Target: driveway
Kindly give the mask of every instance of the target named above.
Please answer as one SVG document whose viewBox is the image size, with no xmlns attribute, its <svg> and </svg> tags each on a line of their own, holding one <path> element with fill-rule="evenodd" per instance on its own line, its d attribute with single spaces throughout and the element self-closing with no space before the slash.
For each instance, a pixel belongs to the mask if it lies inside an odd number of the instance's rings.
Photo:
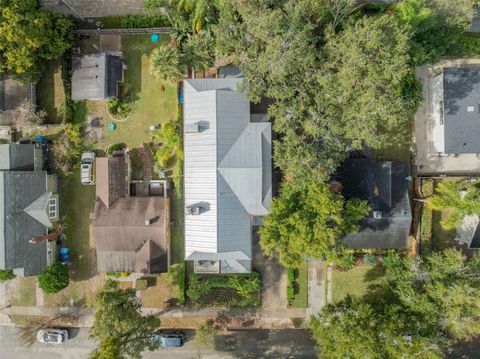
<svg viewBox="0 0 480 359">
<path fill-rule="evenodd" d="M 305 309 L 295 308 L 288 308 L 288 304 L 286 290 L 288 282 L 285 268 L 281 265 L 277 259 L 273 259 L 265 256 L 262 251 L 259 245 L 259 236 L 255 229 L 252 234 L 253 242 L 253 269 L 260 273 L 262 280 L 262 310 L 261 314 L 263 318 L 284 318 L 286 319 L 300 317 L 305 317 Z"/>
</svg>

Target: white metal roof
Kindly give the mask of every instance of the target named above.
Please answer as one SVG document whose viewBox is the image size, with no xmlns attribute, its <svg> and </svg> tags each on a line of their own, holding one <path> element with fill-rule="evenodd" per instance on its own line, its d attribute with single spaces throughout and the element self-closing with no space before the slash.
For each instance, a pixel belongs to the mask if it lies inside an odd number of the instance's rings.
<svg viewBox="0 0 480 359">
<path fill-rule="evenodd" d="M 252 256 L 251 229 L 251 217 L 267 215 L 271 197 L 271 124 L 266 122 L 250 123 L 250 104 L 244 93 L 238 92 L 237 87 L 244 80 L 240 78 L 227 78 L 225 79 L 208 79 L 186 80 L 184 84 L 184 128 L 194 128 L 190 125 L 199 124 L 199 133 L 184 133 L 185 183 L 185 206 L 199 205 L 202 209 L 200 215 L 186 215 L 185 222 L 186 259 L 212 259 L 212 255 L 219 260 L 243 260 Z M 202 258 L 202 253 L 210 253 Z"/>
</svg>

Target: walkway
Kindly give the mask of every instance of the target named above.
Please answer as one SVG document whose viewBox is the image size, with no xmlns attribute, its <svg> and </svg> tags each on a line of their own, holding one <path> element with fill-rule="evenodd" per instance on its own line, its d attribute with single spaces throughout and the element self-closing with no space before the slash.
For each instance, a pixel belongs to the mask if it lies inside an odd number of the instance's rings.
<svg viewBox="0 0 480 359">
<path fill-rule="evenodd" d="M 143 0 L 61 0 L 39 0 L 42 7 L 50 11 L 63 13 L 69 15 L 80 16 L 85 18 L 89 18 L 111 16 L 119 16 L 131 14 L 143 14 L 146 12 L 143 6 Z"/>
<path fill-rule="evenodd" d="M 325 304 L 326 284 L 325 286 L 326 278 L 326 273 L 325 262 L 320 260 L 308 260 L 308 304 L 309 306 L 306 312 L 307 316 L 309 316 L 317 314 Z"/>
</svg>

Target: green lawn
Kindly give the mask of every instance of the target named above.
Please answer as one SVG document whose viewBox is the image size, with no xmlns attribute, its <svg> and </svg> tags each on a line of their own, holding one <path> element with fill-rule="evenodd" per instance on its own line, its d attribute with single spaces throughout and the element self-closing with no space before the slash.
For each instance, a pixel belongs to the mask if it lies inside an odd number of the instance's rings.
<svg viewBox="0 0 480 359">
<path fill-rule="evenodd" d="M 432 223 L 432 237 L 431 246 L 433 251 L 441 251 L 448 248 L 455 246 L 456 242 L 455 241 L 456 234 L 456 230 L 447 230 L 442 227 L 440 223 L 447 216 L 447 212 L 445 210 L 444 212 L 433 210 Z M 441 180 L 435 180 L 434 185 L 434 189 L 436 187 Z M 450 179 L 443 179 L 443 181 L 447 181 Z"/>
<path fill-rule="evenodd" d="M 47 123 L 58 123 L 62 122 L 62 118 L 61 113 L 64 106 L 65 94 L 62 82 L 62 78 L 61 74 L 62 70 L 62 63 L 61 59 L 49 62 L 36 87 L 37 103 L 39 107 L 47 112 Z"/>
<path fill-rule="evenodd" d="M 308 264 L 306 261 L 295 271 L 296 291 L 295 299 L 292 301 L 291 306 L 297 308 L 306 308 L 308 305 Z"/>
<path fill-rule="evenodd" d="M 380 282 L 384 274 L 383 270 L 379 267 L 359 266 L 347 271 L 342 271 L 332 270 L 332 301 L 335 302 L 339 301 L 346 297 L 348 294 L 358 296 L 363 296 L 369 293 L 369 292 L 374 286 Z"/>
<path fill-rule="evenodd" d="M 86 101 L 82 108 L 76 111 L 75 118 L 78 123 L 80 117 L 85 117 L 89 114 L 95 114 L 104 118 L 104 138 L 98 143 L 97 147 L 104 150 L 109 144 L 124 143 L 130 148 L 134 148 L 151 141 L 151 136 L 148 130 L 150 126 L 175 120 L 177 113 L 177 86 L 169 82 L 158 80 L 150 74 L 150 65 L 149 56 L 153 49 L 159 46 L 163 46 L 168 37 L 162 37 L 163 41 L 159 44 L 152 43 L 148 35 L 130 35 L 122 37 L 122 48 L 127 69 L 125 71 L 125 81 L 121 85 L 121 93 L 124 97 L 128 96 L 133 99 L 132 110 L 127 120 L 122 122 L 116 122 L 117 128 L 113 131 L 108 131 L 107 126 L 112 120 L 108 114 L 105 101 Z M 82 115 L 78 115 L 79 110 L 83 111 Z M 162 93 L 161 89 L 162 86 L 166 89 Z"/>
<path fill-rule="evenodd" d="M 67 246 L 70 248 L 72 258 L 71 275 L 73 280 L 84 280 L 90 278 L 92 275 L 94 265 L 92 255 L 92 251 L 90 243 L 90 230 L 91 216 L 93 211 L 95 196 L 95 186 L 80 185 L 79 171 L 73 175 L 60 178 L 60 209 L 62 219 L 66 226 L 65 233 Z"/>
</svg>

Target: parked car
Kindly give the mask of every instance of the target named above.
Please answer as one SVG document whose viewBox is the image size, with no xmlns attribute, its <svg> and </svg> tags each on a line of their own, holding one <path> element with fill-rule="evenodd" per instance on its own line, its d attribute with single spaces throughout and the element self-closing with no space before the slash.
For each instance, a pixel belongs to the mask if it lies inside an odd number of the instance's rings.
<svg viewBox="0 0 480 359">
<path fill-rule="evenodd" d="M 184 333 L 179 331 L 175 332 L 168 332 L 162 331 L 160 332 L 156 332 L 153 336 L 155 340 L 159 341 L 161 347 L 164 348 L 171 348 L 182 347 L 186 341 L 186 337 Z"/>
<path fill-rule="evenodd" d="M 93 185 L 94 183 L 94 173 L 95 153 L 90 151 L 88 152 L 84 152 L 81 157 L 81 183 L 85 185 Z"/>
<path fill-rule="evenodd" d="M 40 343 L 51 344 L 61 344 L 65 343 L 68 339 L 68 331 L 64 329 L 58 329 L 51 328 L 47 329 L 42 329 L 37 332 L 37 339 Z"/>
</svg>

